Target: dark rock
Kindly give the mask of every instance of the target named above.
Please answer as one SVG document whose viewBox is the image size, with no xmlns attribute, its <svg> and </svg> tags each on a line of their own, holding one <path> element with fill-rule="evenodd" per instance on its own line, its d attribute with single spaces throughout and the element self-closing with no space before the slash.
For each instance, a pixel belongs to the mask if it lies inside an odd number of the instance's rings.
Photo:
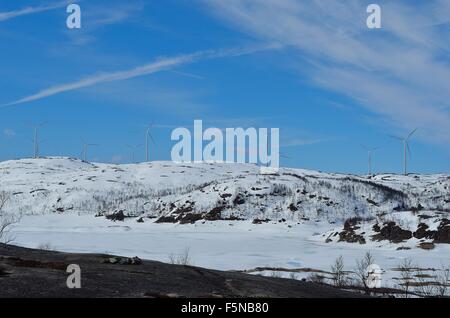
<svg viewBox="0 0 450 318">
<path fill-rule="evenodd" d="M 355 228 L 362 220 L 362 218 L 356 217 L 352 218 L 350 218 L 345 221 L 344 226 L 344 230 L 350 230 Z"/>
<path fill-rule="evenodd" d="M 372 227 L 372 229 L 373 231 L 378 233 L 382 230 L 381 229 L 378 223 L 376 224 Z"/>
<path fill-rule="evenodd" d="M 434 243 L 445 243 L 450 244 L 450 220 L 446 219 L 442 219 L 440 224 L 434 236 Z"/>
<path fill-rule="evenodd" d="M 430 231 L 428 230 L 429 226 L 424 223 L 420 223 L 418 226 L 418 229 L 414 232 L 413 236 L 418 239 L 422 239 L 426 238 L 427 239 L 431 239 L 435 237 L 436 231 Z"/>
<path fill-rule="evenodd" d="M 208 221 L 216 221 L 221 219 L 221 213 L 225 208 L 225 206 L 218 206 L 214 208 L 204 216 L 204 219 Z"/>
<path fill-rule="evenodd" d="M 119 210 L 121 211 L 115 212 L 113 213 L 105 216 L 106 218 L 107 219 L 115 222 L 116 221 L 124 221 L 125 217 L 123 210 Z"/>
<path fill-rule="evenodd" d="M 357 226 L 362 219 L 360 218 L 350 218 L 345 221 L 343 231 L 339 233 L 339 242 L 357 243 L 361 244 L 365 244 L 367 242 L 366 241 L 363 235 L 357 234 L 356 235 L 355 229 L 356 231 L 359 227 Z"/>
<path fill-rule="evenodd" d="M 111 257 L 102 260 L 101 263 L 107 264 L 111 264 L 130 265 L 138 265 L 142 264 L 142 260 L 138 257 L 129 258 L 127 257 Z"/>
<path fill-rule="evenodd" d="M 195 204 L 188 201 L 187 201 L 185 206 L 178 207 L 175 211 L 171 212 L 174 214 L 179 214 L 188 213 L 193 211 L 193 205 Z"/>
<path fill-rule="evenodd" d="M 400 243 L 411 238 L 412 238 L 412 232 L 410 231 L 401 229 L 395 222 L 389 222 L 379 231 L 381 232 L 377 234 L 372 236 L 373 239 L 378 241 L 387 240 L 388 240 L 393 243 Z"/>
<path fill-rule="evenodd" d="M 225 218 L 222 218 L 222 220 L 233 221 L 240 221 L 245 220 L 241 218 L 232 214 L 232 215 L 229 216 Z"/>
<path fill-rule="evenodd" d="M 270 222 L 270 219 L 263 219 L 265 220 L 258 219 L 254 219 L 252 223 L 255 224 L 259 224 L 266 223 Z"/>
<path fill-rule="evenodd" d="M 293 212 L 298 211 L 298 208 L 292 203 L 291 203 L 288 208 L 289 208 L 289 210 Z"/>
<path fill-rule="evenodd" d="M 245 203 L 245 200 L 242 194 L 238 194 L 233 201 L 233 204 L 236 205 L 241 205 Z"/>
<path fill-rule="evenodd" d="M 203 218 L 202 214 L 201 214 L 190 213 L 186 214 L 177 218 L 176 221 L 179 221 L 180 224 L 191 224 L 195 223 L 195 222 L 203 219 Z"/>
<path fill-rule="evenodd" d="M 365 238 L 361 235 L 356 234 L 353 230 L 351 231 L 343 231 L 340 233 L 339 234 L 339 242 L 357 243 L 361 244 L 365 244 L 366 242 Z"/>
<path fill-rule="evenodd" d="M 420 243 L 418 247 L 420 247 L 422 249 L 427 250 L 431 250 L 435 248 L 435 247 L 434 243 L 425 242 L 421 242 L 423 243 Z"/>
<path fill-rule="evenodd" d="M 417 207 L 412 207 L 411 210 L 412 212 L 416 213 L 423 210 L 425 208 L 419 203 Z"/>
<path fill-rule="evenodd" d="M 154 222 L 156 223 L 176 223 L 176 220 L 174 216 L 168 215 L 170 216 L 163 216 L 159 218 L 159 219 Z"/>
</svg>

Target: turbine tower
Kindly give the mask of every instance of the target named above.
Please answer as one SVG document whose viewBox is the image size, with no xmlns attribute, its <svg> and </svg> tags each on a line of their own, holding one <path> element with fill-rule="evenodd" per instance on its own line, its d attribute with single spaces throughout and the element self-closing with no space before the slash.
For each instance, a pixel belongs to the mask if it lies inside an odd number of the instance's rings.
<svg viewBox="0 0 450 318">
<path fill-rule="evenodd" d="M 408 153 L 410 157 L 411 156 L 411 152 L 409 144 L 409 141 L 412 136 L 418 129 L 419 128 L 417 128 L 412 131 L 405 137 L 404 138 L 396 136 L 393 136 L 391 135 L 392 138 L 402 141 L 403 145 L 404 159 L 404 174 L 406 177 L 407 173 L 407 161 Z"/>
<path fill-rule="evenodd" d="M 145 142 L 146 150 L 145 148 L 146 154 L 146 162 L 149 162 L 149 140 L 151 140 L 154 145 L 155 143 L 154 139 L 150 131 L 153 125 L 149 125 L 146 130 Z"/>
<path fill-rule="evenodd" d="M 372 158 L 373 154 L 376 150 L 381 149 L 378 147 L 374 148 L 370 148 L 366 146 L 362 145 L 361 146 L 367 151 L 368 155 L 368 175 L 371 176 L 372 176 Z"/>
<path fill-rule="evenodd" d="M 136 149 L 137 149 L 143 145 L 141 144 L 137 144 L 139 145 L 127 145 L 127 147 L 131 149 L 131 159 L 132 163 L 135 163 L 135 153 Z"/>
<path fill-rule="evenodd" d="M 82 150 L 82 160 L 85 162 L 87 162 L 86 157 L 87 159 L 87 151 L 89 147 L 94 146 L 98 146 L 98 144 L 91 144 L 87 143 L 82 139 L 84 138 L 81 138 L 83 147 Z"/>
</svg>

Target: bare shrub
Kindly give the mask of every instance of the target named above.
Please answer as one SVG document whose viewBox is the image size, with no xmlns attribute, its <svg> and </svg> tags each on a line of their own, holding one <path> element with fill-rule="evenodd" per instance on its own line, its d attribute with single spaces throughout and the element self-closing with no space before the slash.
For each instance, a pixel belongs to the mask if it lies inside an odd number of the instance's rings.
<svg viewBox="0 0 450 318">
<path fill-rule="evenodd" d="M 436 271 L 433 276 L 425 274 L 420 270 L 416 276 L 417 280 L 415 288 L 415 292 L 419 295 L 423 297 L 447 297 L 448 293 L 450 278 L 450 267 L 444 267 L 444 265 L 441 269 Z"/>
<path fill-rule="evenodd" d="M 342 256 L 339 256 L 335 261 L 335 262 L 331 267 L 332 278 L 333 284 L 337 287 L 341 287 L 345 285 L 346 283 L 346 274 L 344 270 L 344 261 Z"/>
<path fill-rule="evenodd" d="M 436 284 L 435 280 L 438 278 L 427 274 L 423 271 L 421 270 L 417 270 L 415 275 L 416 279 L 415 283 L 414 284 L 414 292 L 421 297 L 430 298 L 428 297 L 433 297 L 437 294 Z"/>
<path fill-rule="evenodd" d="M 191 265 L 192 263 L 190 255 L 190 250 L 188 247 L 184 249 L 183 253 L 179 254 L 170 254 L 169 256 L 169 260 L 171 264 L 178 265 Z"/>
<path fill-rule="evenodd" d="M 270 277 L 275 278 L 282 278 L 282 274 L 280 272 L 276 271 L 271 271 Z"/>
<path fill-rule="evenodd" d="M 364 288 L 364 292 L 367 294 L 370 294 L 369 279 L 371 278 L 371 274 L 368 270 L 369 266 L 373 264 L 375 260 L 371 253 L 367 252 L 364 257 L 360 260 L 357 260 L 357 262 L 355 272 L 356 279 L 360 286 Z"/>
<path fill-rule="evenodd" d="M 318 284 L 323 284 L 325 283 L 325 279 L 326 277 L 317 273 L 312 273 L 307 277 L 307 281 L 312 282 Z"/>
<path fill-rule="evenodd" d="M 0 194 L 0 216 L 2 212 L 4 207 L 9 199 L 10 197 L 8 193 L 4 191 L 1 191 Z"/>
<path fill-rule="evenodd" d="M 290 279 L 297 280 L 298 278 L 298 276 L 296 272 L 290 272 L 289 277 Z"/>
<path fill-rule="evenodd" d="M 50 242 L 45 242 L 47 243 L 42 243 L 38 245 L 37 249 L 51 251 L 49 250 L 53 250 L 53 248 Z"/>
<path fill-rule="evenodd" d="M 450 267 L 443 267 L 437 277 L 438 286 L 437 287 L 437 296 L 442 297 L 448 296 L 447 295 L 447 291 L 449 286 L 450 278 Z"/>
</svg>

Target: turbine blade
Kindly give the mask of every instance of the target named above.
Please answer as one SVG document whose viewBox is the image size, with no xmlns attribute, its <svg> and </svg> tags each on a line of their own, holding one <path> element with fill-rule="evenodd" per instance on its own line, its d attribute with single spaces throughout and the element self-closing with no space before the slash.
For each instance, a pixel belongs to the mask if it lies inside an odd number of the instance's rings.
<svg viewBox="0 0 450 318">
<path fill-rule="evenodd" d="M 391 135 L 387 135 L 390 137 L 394 139 L 400 140 L 402 141 L 405 139 L 397 136 Z"/>
<path fill-rule="evenodd" d="M 412 157 L 411 150 L 408 142 L 406 142 L 408 154 L 410 158 Z"/>
<path fill-rule="evenodd" d="M 408 135 L 407 139 L 408 139 L 419 129 L 417 128 L 415 129 Z"/>
<path fill-rule="evenodd" d="M 149 132 L 148 134 L 152 142 L 152 143 L 156 145 L 156 143 L 151 133 Z"/>
</svg>

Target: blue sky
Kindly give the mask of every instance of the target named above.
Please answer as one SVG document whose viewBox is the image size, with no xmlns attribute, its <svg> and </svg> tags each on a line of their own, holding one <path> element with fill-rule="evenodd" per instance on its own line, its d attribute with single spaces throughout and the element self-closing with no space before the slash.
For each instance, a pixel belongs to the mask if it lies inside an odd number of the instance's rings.
<svg viewBox="0 0 450 318">
<path fill-rule="evenodd" d="M 169 139 L 172 129 L 180 126 L 191 127 L 194 119 L 202 119 L 205 127 L 280 127 L 281 151 L 287 158 L 281 158 L 281 165 L 336 172 L 365 173 L 367 169 L 367 155 L 361 144 L 382 148 L 374 155 L 373 169 L 377 172 L 402 172 L 402 148 L 400 143 L 387 135 L 404 135 L 414 128 L 420 128 L 411 143 L 410 171 L 426 173 L 450 171 L 450 1 L 378 1 L 382 9 L 382 30 L 369 30 L 365 23 L 369 1 L 219 0 L 118 1 L 114 0 L 87 0 L 78 2 L 82 11 L 82 29 L 67 30 L 65 2 L 32 0 L 14 1 L 1 0 L 0 9 L 0 160 L 32 156 L 32 125 L 46 121 L 42 131 L 41 155 L 81 156 L 81 138 L 100 145 L 89 151 L 89 160 L 124 163 L 131 161 L 131 150 L 126 146 L 143 144 L 146 124 L 152 123 L 156 145 L 151 150 L 151 160 L 169 160 L 173 142 Z M 142 146 L 134 154 L 139 161 L 145 158 Z"/>
</svg>

